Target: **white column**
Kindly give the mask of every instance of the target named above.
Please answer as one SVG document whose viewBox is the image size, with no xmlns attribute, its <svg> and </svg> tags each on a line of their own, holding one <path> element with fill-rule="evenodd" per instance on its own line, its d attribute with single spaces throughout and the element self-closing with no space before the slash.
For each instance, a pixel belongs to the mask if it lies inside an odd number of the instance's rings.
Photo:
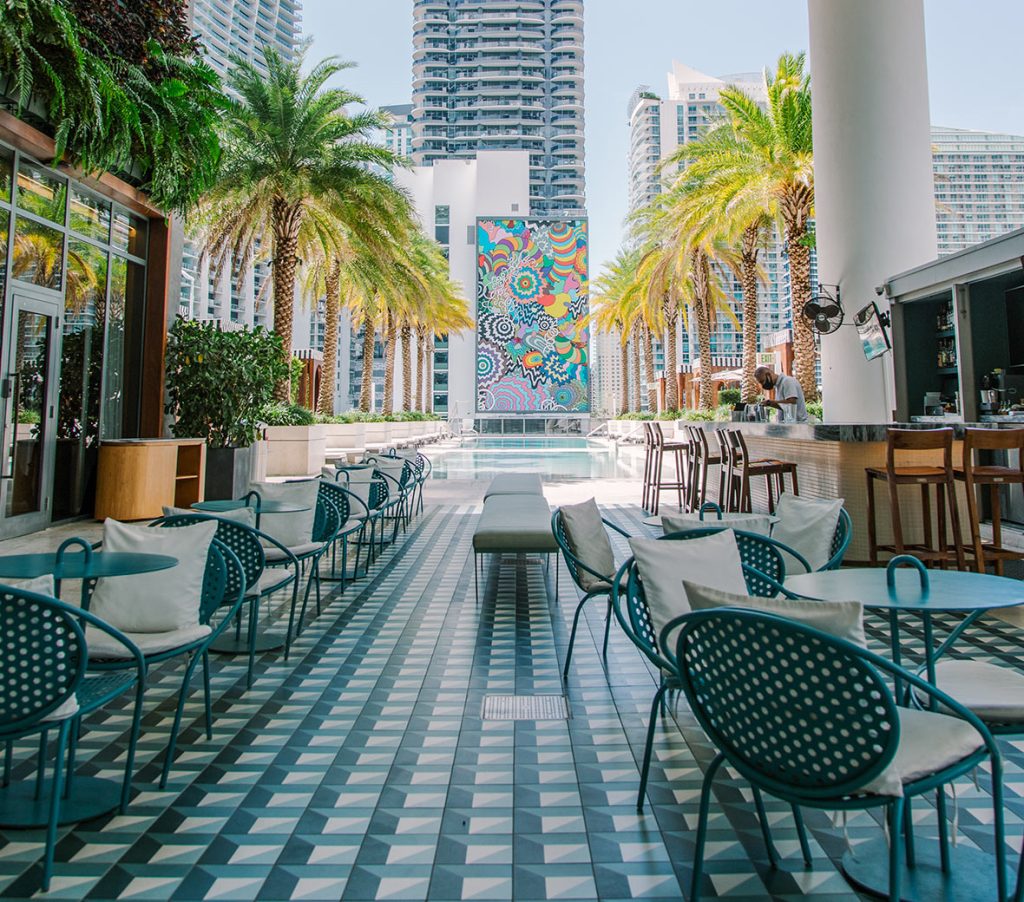
<svg viewBox="0 0 1024 902">
<path fill-rule="evenodd" d="M 888 277 L 937 257 L 923 0 L 808 0 L 813 108 L 818 269 L 821 284 L 840 284 L 847 325 L 822 340 L 822 382 L 826 419 L 831 422 L 888 422 L 894 405 L 891 355 L 866 362 L 852 321 L 854 313 L 875 299 L 882 311 L 888 310 L 886 299 L 876 297 L 875 290 Z"/>
</svg>

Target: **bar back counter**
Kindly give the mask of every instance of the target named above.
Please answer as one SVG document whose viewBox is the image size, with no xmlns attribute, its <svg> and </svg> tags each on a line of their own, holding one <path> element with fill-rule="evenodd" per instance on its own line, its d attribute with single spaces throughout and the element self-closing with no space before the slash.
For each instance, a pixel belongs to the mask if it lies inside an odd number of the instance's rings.
<svg viewBox="0 0 1024 902">
<path fill-rule="evenodd" d="M 886 433 L 889 428 L 935 428 L 941 425 L 952 425 L 959 440 L 965 424 L 944 423 L 876 424 L 787 424 L 740 422 L 698 423 L 705 430 L 736 428 L 742 430 L 752 458 L 779 458 L 795 462 L 798 466 L 800 494 L 807 497 L 829 499 L 842 498 L 854 524 L 853 538 L 845 560 L 847 564 L 866 564 L 869 559 L 867 537 L 867 502 L 865 468 L 884 467 L 886 460 Z M 900 502 L 906 542 L 921 541 L 923 534 L 920 494 L 913 485 L 900 488 Z M 876 492 L 876 515 L 878 542 L 891 543 L 890 510 L 885 492 Z M 913 452 L 900 459 L 903 464 L 941 465 L 941 452 Z M 754 480 L 751 487 L 753 508 L 767 509 L 767 500 L 763 480 Z M 1013 420 L 1008 418 L 1004 421 L 967 424 L 983 428 L 1010 428 L 1024 426 L 1024 418 Z M 954 467 L 962 464 L 962 444 L 958 439 L 954 446 Z M 962 485 L 957 485 L 959 508 L 966 511 Z M 709 500 L 718 500 L 709 488 Z M 717 479 L 711 478 L 708 485 L 717 485 Z"/>
</svg>

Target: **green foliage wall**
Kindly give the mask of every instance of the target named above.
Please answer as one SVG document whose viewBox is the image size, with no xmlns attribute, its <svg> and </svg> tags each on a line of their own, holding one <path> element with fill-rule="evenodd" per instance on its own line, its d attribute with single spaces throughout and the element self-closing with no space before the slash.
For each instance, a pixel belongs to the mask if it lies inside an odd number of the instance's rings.
<svg viewBox="0 0 1024 902">
<path fill-rule="evenodd" d="M 260 327 L 235 331 L 223 331 L 211 322 L 202 323 L 178 318 L 170 331 L 166 359 L 168 394 L 167 412 L 178 418 L 171 430 L 176 437 L 202 437 L 212 447 L 242 447 L 250 445 L 258 439 L 262 412 L 271 401 L 275 383 L 287 375 L 288 367 L 282 357 L 282 346 L 279 336 Z"/>
</svg>

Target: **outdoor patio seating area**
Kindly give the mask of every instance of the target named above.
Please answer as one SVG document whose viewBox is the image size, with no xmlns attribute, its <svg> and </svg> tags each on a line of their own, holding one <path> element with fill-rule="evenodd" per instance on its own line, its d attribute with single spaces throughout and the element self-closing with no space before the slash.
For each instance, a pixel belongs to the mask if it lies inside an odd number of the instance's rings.
<svg viewBox="0 0 1024 902">
<path fill-rule="evenodd" d="M 371 466 L 330 474 L 350 509 L 338 522 L 376 521 L 335 543 L 325 535 L 319 556 L 319 605 L 309 564 L 269 596 L 270 606 L 259 611 L 259 636 L 289 636 L 288 648 L 257 646 L 209 656 L 209 709 L 199 674 L 180 696 L 196 658 L 154 659 L 148 673 L 127 807 L 58 829 L 49 899 L 660 899 L 699 898 L 840 900 L 860 898 L 842 872 L 845 853 L 886 844 L 884 807 L 832 812 L 757 793 L 739 771 L 726 767 L 679 683 L 663 680 L 676 658 L 633 636 L 637 565 L 628 562 L 650 546 L 699 549 L 701 538 L 736 536 L 750 593 L 765 596 L 786 577 L 779 544 L 761 533 L 689 523 L 660 542 L 663 530 L 636 504 L 601 504 L 622 591 L 612 605 L 600 571 L 582 571 L 567 538 L 582 505 L 562 505 L 570 530 L 556 516 L 551 525 L 563 553 L 550 558 L 536 552 L 473 554 L 485 482 L 461 488 L 440 480 L 404 481 Z M 954 898 L 987 898 L 994 875 L 977 871 L 994 854 L 992 764 L 980 758 L 949 778 L 944 827 L 953 837 Z M 123 779 L 137 698 L 128 690 L 84 718 L 75 754 L 76 782 Z M 0 829 L 0 896 L 17 900 L 39 894 L 46 830 Z M 964 632 L 939 666 L 1018 665 L 1024 630 L 991 615 Z M 1012 734 L 1000 739 L 1009 888 L 1013 892 L 1024 831 L 1024 744 Z M 898 654 L 911 672 L 927 664 L 920 650 L 963 620 L 940 612 L 926 628 L 918 617 L 903 617 Z M 920 857 L 942 832 L 933 794 L 924 794 L 907 816 Z M 34 780 L 38 734 L 14 742 L 10 785 Z M 863 620 L 869 649 L 891 659 L 889 615 L 874 609 Z M 496 481 L 490 491 L 536 491 L 534 480 L 516 477 Z M 698 838 L 705 775 L 716 769 L 702 840 Z M 575 497 L 559 484 L 544 487 L 553 503 Z M 184 697 L 176 746 L 168 752 L 178 699 Z M 834 558 L 803 580 L 841 573 Z M 698 841 L 703 842 L 703 874 L 692 887 Z M 390 510 L 377 487 L 392 487 Z"/>
</svg>

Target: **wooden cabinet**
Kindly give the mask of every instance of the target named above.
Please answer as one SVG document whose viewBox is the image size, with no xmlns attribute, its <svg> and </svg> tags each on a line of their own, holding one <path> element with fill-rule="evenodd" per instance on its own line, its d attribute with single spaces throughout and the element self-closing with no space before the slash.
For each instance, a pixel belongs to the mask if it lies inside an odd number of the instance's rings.
<svg viewBox="0 0 1024 902">
<path fill-rule="evenodd" d="M 160 517 L 164 506 L 186 507 L 205 498 L 205 442 L 200 439 L 133 439 L 101 442 L 99 453 L 95 515 L 97 519 L 139 520 Z"/>
</svg>

